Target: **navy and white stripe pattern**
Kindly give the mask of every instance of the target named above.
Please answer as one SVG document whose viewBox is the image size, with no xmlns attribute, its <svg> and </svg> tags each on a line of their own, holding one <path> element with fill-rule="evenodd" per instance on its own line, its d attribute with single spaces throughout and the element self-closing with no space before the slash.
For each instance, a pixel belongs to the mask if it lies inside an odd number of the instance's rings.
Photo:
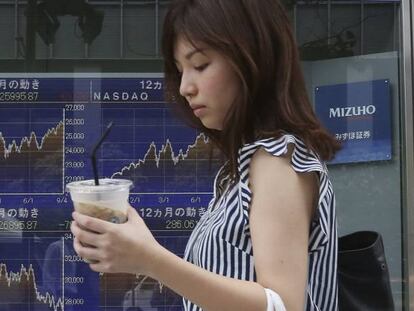
<svg viewBox="0 0 414 311">
<path fill-rule="evenodd" d="M 293 149 L 291 163 L 294 170 L 298 172 L 317 172 L 320 179 L 318 207 L 311 225 L 308 250 L 309 260 L 306 311 L 334 311 L 338 310 L 337 301 L 337 236 L 334 193 L 328 176 L 326 167 L 313 152 L 309 151 L 301 140 L 292 135 L 285 135 L 277 139 L 270 138 L 257 141 L 253 143 L 244 145 L 239 151 L 239 170 L 240 178 L 238 182 L 225 190 L 221 195 L 215 191 L 206 213 L 201 217 L 188 242 L 184 257 L 188 261 L 214 273 L 233 278 L 252 281 L 256 280 L 253 252 L 250 234 L 248 212 L 251 199 L 251 192 L 249 188 L 249 165 L 255 151 L 262 148 L 274 156 L 280 156 L 288 153 L 288 144 L 293 144 Z M 184 308 L 188 311 L 197 311 L 202 309 L 184 298 Z M 220 170 L 215 180 L 215 189 L 220 174 Z"/>
</svg>

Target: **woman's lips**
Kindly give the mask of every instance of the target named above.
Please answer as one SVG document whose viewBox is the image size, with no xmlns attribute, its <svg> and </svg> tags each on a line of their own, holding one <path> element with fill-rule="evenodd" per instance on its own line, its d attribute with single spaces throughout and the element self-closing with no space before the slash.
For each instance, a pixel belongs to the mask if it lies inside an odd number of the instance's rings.
<svg viewBox="0 0 414 311">
<path fill-rule="evenodd" d="M 195 116 L 197 117 L 201 117 L 204 113 L 206 106 L 200 105 L 195 105 L 190 107 L 192 108 L 192 109 Z"/>
</svg>

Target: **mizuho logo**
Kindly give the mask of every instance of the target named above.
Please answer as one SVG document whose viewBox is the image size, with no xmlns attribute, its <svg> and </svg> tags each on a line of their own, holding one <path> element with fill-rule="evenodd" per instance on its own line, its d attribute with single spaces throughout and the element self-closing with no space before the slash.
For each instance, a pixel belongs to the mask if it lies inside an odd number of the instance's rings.
<svg viewBox="0 0 414 311">
<path fill-rule="evenodd" d="M 377 108 L 373 105 L 369 105 L 367 106 L 348 107 L 338 108 L 330 108 L 329 113 L 329 118 L 334 118 L 349 117 L 358 116 L 371 115 L 375 114 Z"/>
</svg>

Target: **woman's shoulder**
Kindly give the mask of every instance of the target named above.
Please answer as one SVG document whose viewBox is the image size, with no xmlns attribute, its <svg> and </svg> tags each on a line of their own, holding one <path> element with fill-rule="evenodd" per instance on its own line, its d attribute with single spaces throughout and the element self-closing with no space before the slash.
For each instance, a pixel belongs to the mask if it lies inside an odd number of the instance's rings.
<svg viewBox="0 0 414 311">
<path fill-rule="evenodd" d="M 335 201 L 332 187 L 326 165 L 319 157 L 316 153 L 309 149 L 303 141 L 297 136 L 290 134 L 284 134 L 278 137 L 271 137 L 260 139 L 244 145 L 239 150 L 239 171 L 240 177 L 239 184 L 241 191 L 241 196 L 244 209 L 248 211 L 251 203 L 253 190 L 251 187 L 254 182 L 255 177 L 266 178 L 275 182 L 288 183 L 290 182 L 284 177 L 288 176 L 293 180 L 299 181 L 301 179 L 300 184 L 312 190 L 308 192 L 313 192 L 316 176 L 319 185 L 318 190 L 317 205 L 315 206 L 314 215 L 312 222 L 312 234 L 309 245 L 309 251 L 313 252 L 328 244 L 331 239 L 335 236 L 330 234 L 335 226 Z M 309 173 L 314 172 L 317 176 L 314 174 L 294 174 L 294 172 L 299 173 Z M 260 171 L 255 167 L 258 163 L 260 166 Z M 268 165 L 263 162 L 268 162 L 273 161 Z M 261 165 L 257 160 L 261 160 Z M 283 187 L 287 186 L 283 183 Z"/>
<path fill-rule="evenodd" d="M 314 151 L 307 147 L 305 143 L 298 137 L 292 134 L 286 133 L 276 137 L 272 137 L 262 138 L 250 143 L 244 144 L 239 150 L 239 165 L 241 169 L 247 169 L 254 156 L 255 161 L 271 161 L 272 156 L 278 159 L 273 161 L 276 165 L 284 165 L 288 162 L 296 172 L 305 172 L 314 171 L 326 173 L 326 166 L 324 162 L 320 160 L 319 156 Z"/>
<path fill-rule="evenodd" d="M 318 180 L 314 172 L 304 173 L 299 173 L 295 170 L 291 160 L 294 148 L 293 144 L 287 147 L 287 152 L 280 156 L 274 156 L 261 147 L 252 157 L 249 170 L 249 187 L 253 194 L 258 187 L 262 189 L 261 193 L 266 193 L 266 196 L 270 201 L 277 202 L 281 200 L 285 202 L 292 201 L 292 198 L 297 199 L 300 197 L 307 197 L 311 198 L 313 194 L 317 198 Z M 315 199 L 309 199 L 312 201 Z"/>
</svg>

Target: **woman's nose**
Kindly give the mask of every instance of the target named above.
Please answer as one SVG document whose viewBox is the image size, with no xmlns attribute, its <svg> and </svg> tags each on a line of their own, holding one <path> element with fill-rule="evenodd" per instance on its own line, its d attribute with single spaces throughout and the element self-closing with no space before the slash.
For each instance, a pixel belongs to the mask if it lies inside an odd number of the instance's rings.
<svg viewBox="0 0 414 311">
<path fill-rule="evenodd" d="M 180 87 L 179 91 L 182 96 L 187 98 L 192 97 L 197 93 L 197 88 L 195 83 L 187 74 L 186 76 L 183 72 L 181 79 Z"/>
</svg>

